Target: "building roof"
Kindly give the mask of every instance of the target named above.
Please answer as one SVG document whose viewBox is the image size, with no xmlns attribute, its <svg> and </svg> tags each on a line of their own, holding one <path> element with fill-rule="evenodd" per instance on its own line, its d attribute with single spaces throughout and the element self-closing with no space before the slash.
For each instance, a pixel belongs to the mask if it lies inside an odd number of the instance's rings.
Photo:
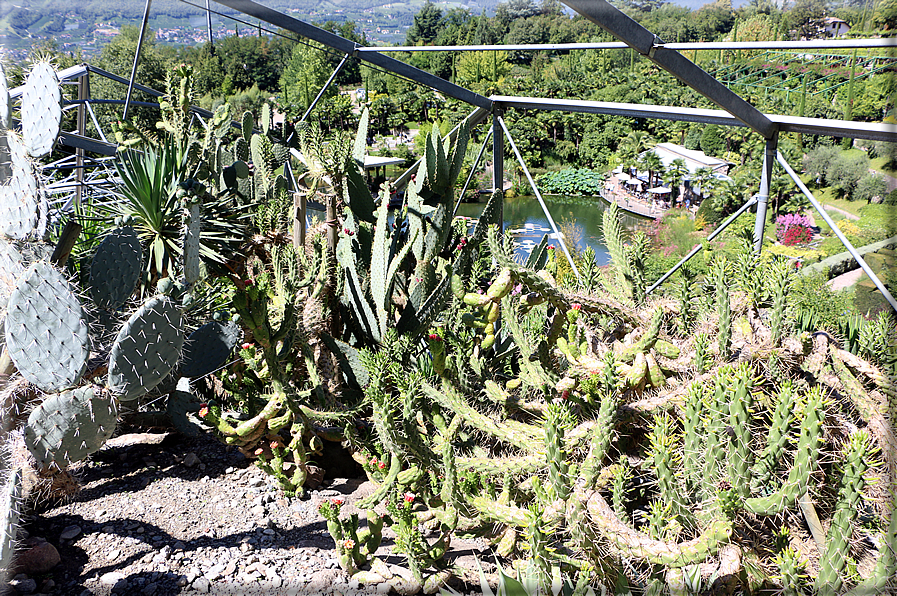
<svg viewBox="0 0 897 596">
<path fill-rule="evenodd" d="M 661 160 L 666 169 L 675 159 L 682 158 L 691 175 L 699 168 L 706 167 L 714 171 L 718 171 L 725 173 L 728 167 L 731 163 L 721 159 L 709 156 L 702 152 L 697 150 L 691 150 L 677 144 L 671 143 L 659 143 L 652 149 Z"/>
<path fill-rule="evenodd" d="M 382 166 L 403 164 L 405 160 L 400 158 L 399 158 L 365 155 L 364 168 L 369 169 Z"/>
</svg>

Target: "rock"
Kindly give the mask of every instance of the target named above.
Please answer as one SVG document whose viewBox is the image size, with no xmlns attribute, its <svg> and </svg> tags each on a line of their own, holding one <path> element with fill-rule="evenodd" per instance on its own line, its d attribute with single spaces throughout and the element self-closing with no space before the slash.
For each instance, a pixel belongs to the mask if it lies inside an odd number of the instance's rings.
<svg viewBox="0 0 897 596">
<path fill-rule="evenodd" d="M 36 591 L 37 587 L 36 580 L 29 578 L 24 578 L 22 579 L 14 579 L 10 581 L 10 585 L 16 593 L 23 594 L 30 594 Z"/>
<path fill-rule="evenodd" d="M 149 583 L 143 588 L 142 593 L 146 596 L 153 596 L 158 589 L 158 584 L 154 583 Z"/>
<path fill-rule="evenodd" d="M 175 584 L 179 587 L 186 587 L 188 584 L 187 578 L 184 576 L 179 576 Z"/>
<path fill-rule="evenodd" d="M 392 591 L 392 587 L 390 583 L 384 581 L 383 583 L 377 584 L 376 591 L 377 594 L 388 594 Z"/>
<path fill-rule="evenodd" d="M 197 591 L 201 593 L 209 593 L 211 585 L 208 579 L 204 577 L 198 577 L 192 584 L 192 588 Z"/>
<path fill-rule="evenodd" d="M 342 579 L 342 571 L 338 569 L 328 569 L 313 573 L 308 584 L 304 591 L 309 594 L 322 594 L 333 587 L 338 581 Z"/>
<path fill-rule="evenodd" d="M 255 516 L 264 516 L 266 511 L 265 507 L 262 505 L 256 505 L 250 509 L 250 513 Z"/>
<path fill-rule="evenodd" d="M 110 551 L 109 551 L 106 556 L 107 561 L 113 561 L 119 558 L 122 552 L 118 549 L 114 549 Z"/>
<path fill-rule="evenodd" d="M 148 445 L 157 445 L 162 443 L 171 433 L 129 433 L 108 440 L 105 444 L 105 449 L 125 447 L 139 444 Z"/>
<path fill-rule="evenodd" d="M 82 530 L 79 526 L 75 525 L 65 527 L 60 534 L 60 540 L 72 540 L 81 534 Z"/>
<path fill-rule="evenodd" d="M 283 582 L 282 578 L 275 573 L 273 575 L 269 575 L 268 578 L 271 588 L 279 588 L 282 586 Z"/>
<path fill-rule="evenodd" d="M 56 548 L 51 544 L 45 541 L 35 538 L 29 538 L 25 543 L 26 549 L 19 552 L 16 556 L 16 571 L 28 575 L 37 575 L 49 572 L 52 569 L 60 562 L 61 558 Z"/>
<path fill-rule="evenodd" d="M 194 467 L 200 463 L 199 457 L 195 453 L 191 452 L 185 456 L 183 460 L 183 464 L 187 467 Z"/>
<path fill-rule="evenodd" d="M 108 572 L 100 577 L 100 583 L 104 585 L 110 586 L 114 586 L 118 582 L 124 579 L 125 576 L 119 572 Z"/>
</svg>

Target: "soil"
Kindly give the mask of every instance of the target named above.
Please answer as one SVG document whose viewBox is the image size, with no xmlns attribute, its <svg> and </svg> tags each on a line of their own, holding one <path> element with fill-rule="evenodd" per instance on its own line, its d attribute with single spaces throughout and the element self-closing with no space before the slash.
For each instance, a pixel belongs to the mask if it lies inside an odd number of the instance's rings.
<svg viewBox="0 0 897 596">
<path fill-rule="evenodd" d="M 24 522 L 21 553 L 45 540 L 57 548 L 62 560 L 46 573 L 19 573 L 12 582 L 13 592 L 74 595 L 140 594 L 150 596 L 189 593 L 232 594 L 389 594 L 390 584 L 360 585 L 339 568 L 333 544 L 317 508 L 325 499 L 343 498 L 343 516 L 358 511 L 353 505 L 376 488 L 363 478 L 326 478 L 321 486 L 301 498 L 286 499 L 271 479 L 241 454 L 206 435 L 192 440 L 176 434 L 134 434 L 116 438 L 77 470 L 83 489 L 67 501 L 32 513 Z M 460 566 L 473 567 L 473 554 L 481 559 L 488 550 L 484 542 L 455 540 L 447 558 Z M 377 554 L 398 577 L 405 575 L 401 558 L 391 553 L 393 535 L 385 527 L 383 543 Z"/>
</svg>

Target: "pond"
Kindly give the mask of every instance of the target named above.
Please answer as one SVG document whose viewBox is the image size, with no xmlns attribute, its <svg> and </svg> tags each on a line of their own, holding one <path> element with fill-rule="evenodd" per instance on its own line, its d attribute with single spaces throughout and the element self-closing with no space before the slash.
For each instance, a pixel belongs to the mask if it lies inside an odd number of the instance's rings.
<svg viewBox="0 0 897 596">
<path fill-rule="evenodd" d="M 545 196 L 545 201 L 551 215 L 558 227 L 570 241 L 569 247 L 581 251 L 590 245 L 595 252 L 598 266 L 602 266 L 608 263 L 610 258 L 602 237 L 602 216 L 608 204 L 601 199 L 564 196 Z M 524 195 L 506 199 L 504 207 L 504 226 L 506 231 L 514 237 L 519 255 L 527 255 L 546 233 L 551 233 L 551 228 L 535 196 Z M 464 203 L 459 206 L 457 215 L 477 219 L 485 206 L 484 203 Z M 630 230 L 642 228 L 652 220 L 622 212 L 623 226 Z"/>
</svg>

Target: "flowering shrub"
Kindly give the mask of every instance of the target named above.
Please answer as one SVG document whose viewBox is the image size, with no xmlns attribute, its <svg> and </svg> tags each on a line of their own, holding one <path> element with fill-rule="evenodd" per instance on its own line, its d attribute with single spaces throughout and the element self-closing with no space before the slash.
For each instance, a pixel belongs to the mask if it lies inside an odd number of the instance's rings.
<svg viewBox="0 0 897 596">
<path fill-rule="evenodd" d="M 793 246 L 808 243 L 812 238 L 811 222 L 807 216 L 797 214 L 779 215 L 776 221 L 776 237 L 779 242 L 786 246 Z"/>
</svg>

